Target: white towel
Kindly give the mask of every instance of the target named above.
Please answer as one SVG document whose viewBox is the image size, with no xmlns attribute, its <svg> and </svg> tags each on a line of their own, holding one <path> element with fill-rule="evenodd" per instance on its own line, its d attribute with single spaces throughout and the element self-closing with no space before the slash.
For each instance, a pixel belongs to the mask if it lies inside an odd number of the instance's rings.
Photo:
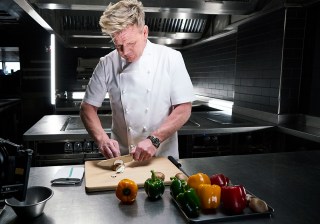
<svg viewBox="0 0 320 224">
<path fill-rule="evenodd" d="M 59 169 L 51 181 L 52 184 L 77 184 L 81 182 L 83 177 L 84 172 L 84 168 L 82 167 L 64 167 L 60 169 Z"/>
</svg>

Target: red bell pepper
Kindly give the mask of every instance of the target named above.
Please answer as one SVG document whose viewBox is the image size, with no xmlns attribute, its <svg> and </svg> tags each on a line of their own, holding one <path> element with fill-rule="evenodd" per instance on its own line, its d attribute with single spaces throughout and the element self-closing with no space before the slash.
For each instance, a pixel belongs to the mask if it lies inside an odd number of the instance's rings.
<svg viewBox="0 0 320 224">
<path fill-rule="evenodd" d="M 211 185 L 219 185 L 220 187 L 225 186 L 227 186 L 229 183 L 229 178 L 227 177 L 223 174 L 215 174 L 211 176 L 210 179 Z"/>
<path fill-rule="evenodd" d="M 233 186 L 222 186 L 221 189 L 221 198 L 222 206 L 225 210 L 228 213 L 235 214 L 239 214 L 243 212 L 243 211 L 246 207 L 246 192 L 243 186 L 239 185 L 235 185 Z"/>
</svg>

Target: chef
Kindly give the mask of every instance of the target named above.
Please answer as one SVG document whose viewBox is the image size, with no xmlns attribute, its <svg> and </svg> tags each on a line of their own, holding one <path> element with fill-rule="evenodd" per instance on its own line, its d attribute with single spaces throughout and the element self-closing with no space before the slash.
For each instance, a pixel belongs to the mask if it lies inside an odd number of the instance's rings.
<svg viewBox="0 0 320 224">
<path fill-rule="evenodd" d="M 111 36 L 116 49 L 100 59 L 88 84 L 84 98 L 81 104 L 80 116 L 89 134 L 94 140 L 102 154 L 107 158 L 111 158 L 130 153 L 137 162 L 147 160 L 154 156 L 162 156 L 166 157 L 170 155 L 177 159 L 179 158 L 177 132 L 189 118 L 191 113 L 191 103 L 194 98 L 193 87 L 182 57 L 181 53 L 168 47 L 152 43 L 148 39 L 148 28 L 145 24 L 145 16 L 142 3 L 136 0 L 122 0 L 115 4 L 110 3 L 100 18 L 100 24 L 103 33 Z M 106 134 L 101 125 L 97 112 L 107 93 L 109 94 L 112 116 L 111 138 Z"/>
</svg>

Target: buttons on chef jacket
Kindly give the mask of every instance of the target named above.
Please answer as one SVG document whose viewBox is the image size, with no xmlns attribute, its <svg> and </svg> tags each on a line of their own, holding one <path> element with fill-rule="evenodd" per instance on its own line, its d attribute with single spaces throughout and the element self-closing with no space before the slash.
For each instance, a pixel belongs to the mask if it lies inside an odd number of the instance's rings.
<svg viewBox="0 0 320 224">
<path fill-rule="evenodd" d="M 148 113 L 149 109 L 149 107 L 146 107 L 145 109 L 145 113 Z M 146 92 L 147 90 L 147 93 L 150 93 L 151 92 L 151 88 L 147 88 Z"/>
<path fill-rule="evenodd" d="M 146 132 L 147 131 L 147 127 L 145 126 L 144 127 L 143 125 L 142 132 Z M 132 132 L 133 130 L 133 129 L 130 125 L 128 128 L 128 132 Z"/>
<path fill-rule="evenodd" d="M 127 114 L 129 112 L 128 108 L 125 108 L 125 113 Z"/>
<path fill-rule="evenodd" d="M 125 94 L 126 92 L 126 90 L 122 90 L 122 94 Z"/>
</svg>

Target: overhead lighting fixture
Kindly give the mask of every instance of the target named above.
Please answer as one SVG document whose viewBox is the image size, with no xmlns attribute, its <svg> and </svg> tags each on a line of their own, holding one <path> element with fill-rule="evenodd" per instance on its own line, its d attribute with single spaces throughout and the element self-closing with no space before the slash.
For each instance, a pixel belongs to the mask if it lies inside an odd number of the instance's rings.
<svg viewBox="0 0 320 224">
<path fill-rule="evenodd" d="M 72 99 L 76 100 L 80 100 L 81 99 L 82 100 L 85 94 L 85 92 L 72 92 Z M 105 97 L 105 99 L 109 99 L 109 94 L 107 93 Z"/>
<path fill-rule="evenodd" d="M 102 35 L 71 35 L 72 38 L 97 38 L 97 39 L 99 38 L 103 39 L 110 38 L 110 36 Z"/>
<path fill-rule="evenodd" d="M 51 34 L 51 45 L 50 49 L 51 65 L 51 82 L 50 86 L 51 90 L 50 92 L 51 100 L 51 104 L 54 105 L 55 105 L 55 91 L 56 85 L 55 87 L 56 81 L 56 73 L 55 66 L 56 68 L 55 53 L 55 35 L 53 34 Z"/>
</svg>

